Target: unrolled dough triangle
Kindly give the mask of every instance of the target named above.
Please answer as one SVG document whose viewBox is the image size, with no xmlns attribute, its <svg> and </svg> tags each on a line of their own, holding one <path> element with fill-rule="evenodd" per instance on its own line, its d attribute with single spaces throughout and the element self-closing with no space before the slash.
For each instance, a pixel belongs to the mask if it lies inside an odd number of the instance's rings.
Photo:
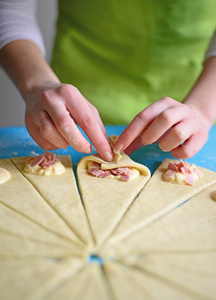
<svg viewBox="0 0 216 300">
<path fill-rule="evenodd" d="M 0 252 L 0 258 L 25 257 L 47 257 L 60 258 L 66 256 L 74 255 L 79 256 L 84 256 L 84 251 L 76 245 L 71 243 L 71 246 L 61 245 L 54 245 L 51 243 L 46 243 L 33 240 L 35 239 L 30 239 L 25 237 L 21 237 L 16 235 L 8 234 L 8 232 L 4 233 L 5 232 L 0 232 L 0 239 L 1 243 Z"/>
<path fill-rule="evenodd" d="M 163 282 L 156 276 L 155 276 L 149 272 L 143 272 L 138 268 L 132 268 L 117 262 L 105 262 L 104 266 L 104 270 L 113 291 L 116 300 L 120 300 L 131 299 L 135 300 L 152 299 L 159 300 L 163 299 L 188 300 L 196 300 L 192 295 L 188 295 L 187 291 L 171 285 L 167 282 Z"/>
<path fill-rule="evenodd" d="M 27 218 L 23 215 L 6 206 L 0 202 L 0 232 L 11 234 L 24 238 L 24 237 L 32 239 L 36 241 L 53 244 L 53 246 L 58 245 L 69 247 L 72 245 L 71 241 L 60 236 L 50 231 L 36 223 Z"/>
<path fill-rule="evenodd" d="M 1 299 L 13 300 L 16 299 L 25 299 L 32 300 L 47 299 L 47 294 L 51 291 L 56 290 L 56 287 L 61 286 L 62 282 L 75 275 L 83 265 L 83 263 L 81 259 L 70 257 L 72 258 L 68 258 L 60 260 L 56 260 L 48 258 L 25 258 L 24 260 L 11 258 L 10 260 L 0 260 L 1 267 L 0 270 L 0 283 Z M 63 297 L 58 299 L 64 299 Z"/>
<path fill-rule="evenodd" d="M 68 155 L 66 156 L 57 156 L 65 167 L 66 171 L 62 175 L 50 176 L 39 176 L 27 173 L 23 171 L 25 163 L 26 157 L 20 157 L 12 158 L 13 162 L 19 170 L 31 183 L 52 208 L 64 221 L 67 225 L 73 232 L 77 236 L 79 240 L 89 244 L 91 243 L 91 238 L 85 213 L 79 194 L 76 183 L 74 174 L 73 172 L 71 159 Z"/>
<path fill-rule="evenodd" d="M 150 253 L 143 255 L 132 254 L 126 258 L 121 260 L 122 263 L 133 268 L 139 269 L 140 271 L 158 279 L 162 283 L 181 291 L 181 299 L 184 299 L 184 291 L 187 291 L 187 294 L 193 296 L 192 299 L 215 299 L 216 291 L 216 250 L 213 252 L 208 251 L 198 252 L 194 251 L 188 252 L 175 251 L 166 253 Z M 161 295 L 161 299 L 166 299 L 165 295 Z M 176 299 L 175 297 L 171 299 Z"/>
<path fill-rule="evenodd" d="M 182 205 L 161 217 L 156 220 L 152 223 L 139 229 L 131 235 L 119 241 L 115 244 L 105 247 L 104 251 L 107 256 L 112 256 L 114 252 L 116 256 L 121 256 L 127 254 L 129 255 L 135 252 L 141 254 L 156 252 L 160 251 L 165 252 L 187 252 L 204 251 L 202 252 L 216 251 L 216 202 L 212 200 L 211 193 L 216 190 L 216 183 L 203 191 Z"/>
<path fill-rule="evenodd" d="M 148 168 L 131 160 L 126 154 L 122 153 L 122 158 L 117 162 L 108 163 L 100 158 L 99 154 L 83 157 L 78 164 L 77 171 L 79 186 L 82 198 L 93 234 L 97 245 L 101 245 L 120 221 L 125 212 L 134 199 L 150 178 L 150 172 Z M 141 171 L 141 175 L 138 177 L 126 182 L 117 179 L 105 178 L 98 178 L 87 173 L 87 166 L 90 160 L 101 164 L 103 169 L 110 169 L 122 166 L 128 166 L 136 168 Z"/>
<path fill-rule="evenodd" d="M 145 226 L 179 205 L 190 198 L 199 193 L 204 189 L 216 182 L 216 173 L 207 169 L 199 168 L 204 175 L 196 181 L 193 186 L 186 185 L 182 185 L 165 181 L 162 180 L 162 175 L 167 168 L 170 159 L 165 159 L 155 172 L 145 187 L 130 207 L 114 233 L 108 242 L 112 243 L 129 235 L 140 228 Z"/>
<path fill-rule="evenodd" d="M 110 300 L 109 293 L 109 289 L 104 279 L 104 275 L 100 266 L 96 263 L 86 264 L 76 275 L 76 278 L 72 277 L 61 285 L 60 288 L 55 291 L 46 298 L 46 300 L 53 300 L 66 299 L 75 300 L 79 299 L 86 300 L 93 300 L 97 299 L 104 300 Z"/>
<path fill-rule="evenodd" d="M 4 183 L 0 185 L 0 202 L 14 210 L 24 216 L 35 222 L 41 226 L 57 234 L 69 239 L 74 242 L 80 244 L 80 241 L 77 237 L 71 230 L 68 226 L 41 196 L 25 177 L 21 174 L 10 160 L 11 159 L 2 159 L 0 162 L 0 166 L 8 170 L 11 174 L 11 179 Z M 20 159 L 12 159 L 18 161 Z"/>
</svg>

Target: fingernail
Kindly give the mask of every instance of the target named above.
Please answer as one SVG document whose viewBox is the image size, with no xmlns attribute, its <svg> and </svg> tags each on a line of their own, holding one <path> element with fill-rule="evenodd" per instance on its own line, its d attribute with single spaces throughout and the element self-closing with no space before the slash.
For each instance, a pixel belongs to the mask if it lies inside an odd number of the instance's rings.
<svg viewBox="0 0 216 300">
<path fill-rule="evenodd" d="M 92 146 L 90 146 L 86 153 L 89 154 L 92 152 Z"/>
<path fill-rule="evenodd" d="M 104 153 L 103 157 L 105 161 L 112 161 L 113 159 L 113 157 L 111 153 L 109 152 L 105 152 L 107 153 Z"/>
<path fill-rule="evenodd" d="M 122 150 L 124 146 L 125 145 L 121 142 L 117 142 L 114 147 L 113 151 L 114 153 L 118 153 L 118 152 L 122 151 Z"/>
</svg>

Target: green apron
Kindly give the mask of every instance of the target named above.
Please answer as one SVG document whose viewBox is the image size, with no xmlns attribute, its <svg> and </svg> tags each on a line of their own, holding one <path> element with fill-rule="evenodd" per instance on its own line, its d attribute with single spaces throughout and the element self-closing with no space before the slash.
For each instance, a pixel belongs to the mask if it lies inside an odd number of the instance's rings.
<svg viewBox="0 0 216 300">
<path fill-rule="evenodd" d="M 201 70 L 205 52 L 208 46 L 216 25 L 216 0 L 210 0 L 90 0 L 59 0 L 59 15 L 57 23 L 57 33 L 53 53 L 52 66 L 62 82 L 74 84 L 81 92 L 98 110 L 104 124 L 127 124 L 142 110 L 155 101 L 163 97 L 168 96 L 180 101 L 183 99 L 194 83 Z"/>
</svg>

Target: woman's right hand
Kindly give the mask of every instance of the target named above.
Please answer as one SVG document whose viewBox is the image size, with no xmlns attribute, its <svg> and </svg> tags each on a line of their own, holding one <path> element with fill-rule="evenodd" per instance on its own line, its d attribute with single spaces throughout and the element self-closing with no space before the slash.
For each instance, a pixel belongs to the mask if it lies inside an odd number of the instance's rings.
<svg viewBox="0 0 216 300">
<path fill-rule="evenodd" d="M 77 88 L 69 84 L 62 84 L 52 84 L 33 90 L 26 100 L 26 113 L 25 118 L 26 126 L 30 134 L 40 147 L 47 150 L 53 150 L 59 148 L 65 148 L 70 145 L 79 152 L 90 153 L 92 150 L 90 142 L 83 136 L 76 124 L 80 125 L 102 158 L 107 161 L 111 161 L 113 157 L 113 153 L 108 140 L 104 126 L 97 110 L 91 103 L 87 101 Z"/>
</svg>

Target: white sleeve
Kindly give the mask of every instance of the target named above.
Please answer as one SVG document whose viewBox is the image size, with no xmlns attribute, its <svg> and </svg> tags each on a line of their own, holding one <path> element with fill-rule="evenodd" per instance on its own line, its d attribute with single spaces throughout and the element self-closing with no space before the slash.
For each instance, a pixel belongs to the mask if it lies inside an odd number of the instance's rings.
<svg viewBox="0 0 216 300">
<path fill-rule="evenodd" d="M 216 56 L 216 29 L 211 40 L 208 48 L 205 55 L 205 59 L 206 61 L 209 57 Z"/>
<path fill-rule="evenodd" d="M 40 48 L 43 55 L 46 53 L 42 35 L 39 27 L 37 21 L 37 0 L 0 0 L 0 49 L 10 42 L 15 40 L 22 39 L 29 40 L 33 42 Z"/>
</svg>

